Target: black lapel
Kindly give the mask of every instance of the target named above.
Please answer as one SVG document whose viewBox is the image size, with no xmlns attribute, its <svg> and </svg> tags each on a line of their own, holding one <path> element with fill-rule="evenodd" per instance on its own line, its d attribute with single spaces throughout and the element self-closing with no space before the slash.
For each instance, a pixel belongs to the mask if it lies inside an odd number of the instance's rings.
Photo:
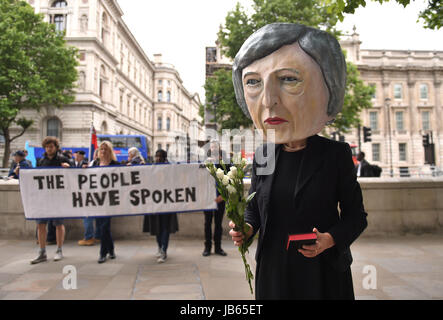
<svg viewBox="0 0 443 320">
<path fill-rule="evenodd" d="M 294 194 L 294 199 L 299 192 L 307 182 L 318 169 L 324 160 L 325 156 L 324 155 L 325 149 L 323 145 L 322 147 L 321 139 L 317 134 L 308 138 L 306 149 L 302 159 L 300 167 L 297 181 Z"/>
<path fill-rule="evenodd" d="M 262 196 L 264 201 L 263 203 L 264 207 L 265 221 L 267 220 L 267 214 L 269 209 L 271 193 L 272 186 L 275 175 L 276 168 L 278 159 L 282 146 L 283 145 L 277 144 L 267 144 L 267 148 L 266 152 L 268 154 L 275 151 L 275 157 L 271 157 L 270 159 L 266 164 L 266 166 L 272 165 L 269 162 L 274 160 L 274 166 L 271 174 L 262 176 L 263 185 L 262 186 Z"/>
</svg>

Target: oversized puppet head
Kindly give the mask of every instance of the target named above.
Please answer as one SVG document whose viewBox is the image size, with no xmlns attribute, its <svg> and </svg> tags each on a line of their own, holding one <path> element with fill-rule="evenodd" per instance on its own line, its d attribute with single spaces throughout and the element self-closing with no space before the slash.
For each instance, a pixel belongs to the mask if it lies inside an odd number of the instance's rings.
<svg viewBox="0 0 443 320">
<path fill-rule="evenodd" d="M 269 130 L 275 130 L 275 143 L 285 143 L 301 140 L 320 132 L 329 121 L 333 120 L 341 110 L 343 104 L 346 81 L 346 63 L 338 41 L 329 33 L 302 25 L 286 23 L 275 23 L 264 26 L 249 37 L 242 46 L 235 58 L 233 66 L 233 80 L 237 101 L 245 114 L 252 119 L 257 129 L 262 129 L 265 139 Z"/>
</svg>

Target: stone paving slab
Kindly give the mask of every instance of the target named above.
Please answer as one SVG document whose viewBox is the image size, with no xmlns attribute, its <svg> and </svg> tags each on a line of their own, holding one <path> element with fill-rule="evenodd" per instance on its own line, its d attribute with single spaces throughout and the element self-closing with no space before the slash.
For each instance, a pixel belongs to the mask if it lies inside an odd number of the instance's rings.
<svg viewBox="0 0 443 320">
<path fill-rule="evenodd" d="M 65 258 L 57 262 L 52 261 L 55 246 L 47 246 L 48 261 L 37 265 L 31 265 L 30 261 L 36 256 L 38 248 L 34 241 L 0 240 L 0 300 L 142 300 L 203 300 L 245 300 L 252 299 L 245 277 L 242 262 L 237 249 L 230 241 L 224 241 L 223 248 L 228 253 L 227 257 L 212 255 L 206 258 L 201 255 L 204 246 L 202 240 L 182 239 L 172 236 L 167 261 L 161 265 L 156 262 L 157 245 L 155 239 L 135 241 L 115 241 L 117 259 L 101 264 L 97 263 L 99 245 L 88 247 L 79 247 L 75 241 L 66 241 L 63 250 Z M 360 238 L 351 247 L 354 259 L 352 270 L 356 298 L 361 300 L 432 299 L 443 300 L 443 236 L 433 235 L 408 235 L 389 238 Z M 63 268 L 68 265 L 75 267 L 77 274 L 77 290 L 67 290 L 63 288 L 63 279 L 69 275 L 63 274 Z M 367 266 L 373 266 L 376 273 L 376 289 L 365 288 L 363 284 L 368 274 L 363 272 Z M 250 250 L 249 261 L 253 270 L 255 269 L 254 257 L 255 249 L 254 244 Z"/>
</svg>

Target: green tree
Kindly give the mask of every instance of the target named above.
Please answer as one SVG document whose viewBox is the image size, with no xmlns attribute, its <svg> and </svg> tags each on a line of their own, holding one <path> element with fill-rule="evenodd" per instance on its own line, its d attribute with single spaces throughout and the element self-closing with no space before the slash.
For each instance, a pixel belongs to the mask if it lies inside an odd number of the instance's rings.
<svg viewBox="0 0 443 320">
<path fill-rule="evenodd" d="M 211 113 L 216 115 L 216 121 L 220 126 L 220 130 L 225 129 L 235 129 L 241 127 L 248 127 L 252 125 L 252 121 L 244 115 L 244 114 L 237 104 L 232 79 L 232 70 L 219 69 L 215 72 L 213 77 L 208 78 L 204 86 L 206 99 L 206 107 Z"/>
<path fill-rule="evenodd" d="M 372 106 L 371 98 L 375 90 L 375 88 L 371 86 L 366 86 L 360 78 L 360 74 L 357 68 L 354 64 L 347 62 L 347 77 L 346 88 L 343 107 L 342 111 L 337 115 L 334 122 L 329 126 L 332 128 L 341 133 L 348 133 L 350 129 L 357 127 L 361 122 L 360 116 L 361 111 Z"/>
<path fill-rule="evenodd" d="M 338 19 L 335 13 L 321 0 L 254 0 L 253 13 L 249 17 L 244 8 L 237 4 L 234 10 L 228 13 L 225 21 L 225 25 L 221 27 L 218 36 L 218 40 L 224 50 L 225 55 L 233 59 L 246 39 L 255 31 L 267 24 L 275 22 L 282 22 L 299 23 L 326 30 L 336 37 L 340 37 L 340 31 L 335 28 Z M 347 88 L 342 112 L 337 117 L 331 127 L 340 132 L 345 133 L 360 123 L 359 115 L 362 109 L 370 107 L 373 88 L 365 85 L 361 80 L 356 66 L 348 61 L 347 66 L 348 77 L 347 82 Z M 232 80 L 227 81 L 226 73 L 216 73 L 213 78 L 207 79 L 205 87 L 207 91 L 206 95 L 207 107 L 211 107 L 214 102 L 212 96 L 217 96 L 217 118 L 222 127 L 229 124 L 222 122 L 227 112 L 235 112 L 235 116 L 230 119 L 229 128 L 238 127 L 246 123 L 246 116 L 241 113 L 234 96 Z M 224 108 L 219 108 L 218 105 L 224 105 Z"/>
<path fill-rule="evenodd" d="M 74 102 L 74 89 L 77 78 L 77 49 L 67 46 L 62 33 L 56 32 L 55 27 L 43 21 L 43 16 L 35 13 L 33 8 L 24 1 L 10 0 L 0 0 L 0 132 L 5 138 L 5 148 L 3 158 L 3 167 L 7 167 L 9 159 L 11 142 L 24 134 L 27 129 L 32 125 L 33 121 L 20 116 L 20 112 L 25 109 L 32 109 L 39 110 L 42 105 L 60 106 Z M 10 127 L 17 124 L 21 129 L 17 135 L 11 136 Z"/>
<path fill-rule="evenodd" d="M 426 9 L 419 13 L 419 18 L 423 19 L 425 23 L 423 27 L 430 29 L 434 29 L 436 30 L 441 28 L 443 24 L 443 2 L 440 0 L 428 0 L 428 4 Z M 335 12 L 340 21 L 343 21 L 344 17 L 344 13 L 353 14 L 357 8 L 366 6 L 366 0 L 325 0 L 328 7 L 329 12 Z M 411 0 L 394 0 L 405 7 L 410 4 Z M 389 0 L 371 0 L 381 3 L 391 1 Z"/>
<path fill-rule="evenodd" d="M 246 39 L 254 32 L 260 28 L 268 24 L 278 22 L 298 23 L 328 31 L 330 33 L 336 36 L 340 36 L 340 31 L 334 28 L 338 21 L 336 14 L 325 5 L 323 0 L 253 0 L 253 12 L 249 18 L 244 8 L 238 3 L 233 11 L 229 12 L 225 20 L 225 26 L 220 28 L 218 35 L 218 39 L 225 55 L 233 59 Z"/>
</svg>

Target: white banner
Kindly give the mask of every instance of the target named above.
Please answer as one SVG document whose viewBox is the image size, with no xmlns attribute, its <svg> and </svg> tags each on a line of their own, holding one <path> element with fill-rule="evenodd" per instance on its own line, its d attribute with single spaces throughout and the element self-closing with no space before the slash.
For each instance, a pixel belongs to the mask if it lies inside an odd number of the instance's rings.
<svg viewBox="0 0 443 320">
<path fill-rule="evenodd" d="M 170 164 L 131 166 L 121 166 L 78 168 L 64 168 L 24 169 L 20 170 L 20 190 L 26 219 L 118 216 L 176 212 L 189 212 L 216 209 L 216 191 L 215 182 L 203 164 Z"/>
</svg>

